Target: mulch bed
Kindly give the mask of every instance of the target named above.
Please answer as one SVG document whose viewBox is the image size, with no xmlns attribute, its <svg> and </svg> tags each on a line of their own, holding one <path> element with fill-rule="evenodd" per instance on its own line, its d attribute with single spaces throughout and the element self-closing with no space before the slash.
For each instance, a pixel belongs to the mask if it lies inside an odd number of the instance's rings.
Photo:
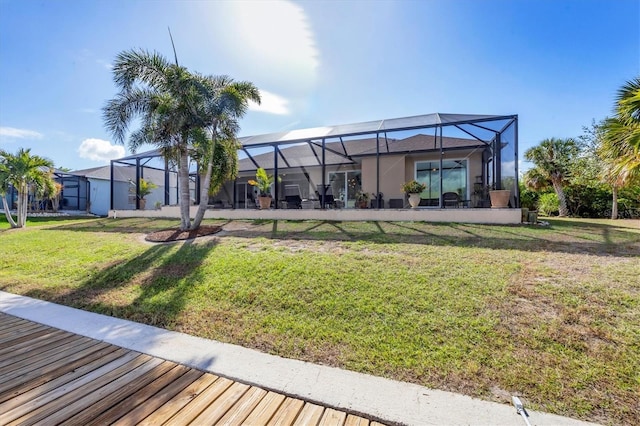
<svg viewBox="0 0 640 426">
<path fill-rule="evenodd" d="M 204 225 L 195 230 L 182 231 L 177 228 L 169 229 L 158 231 L 148 234 L 145 238 L 146 241 L 153 242 L 169 242 L 192 239 L 199 237 L 212 235 L 222 230 L 222 227 L 218 226 L 212 226 Z"/>
</svg>

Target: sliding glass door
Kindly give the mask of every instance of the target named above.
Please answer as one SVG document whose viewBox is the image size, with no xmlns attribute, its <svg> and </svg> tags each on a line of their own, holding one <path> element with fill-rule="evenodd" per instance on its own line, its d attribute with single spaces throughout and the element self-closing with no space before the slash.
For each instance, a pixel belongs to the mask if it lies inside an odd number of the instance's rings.
<svg viewBox="0 0 640 426">
<path fill-rule="evenodd" d="M 355 207 L 355 195 L 361 188 L 361 171 L 339 171 L 335 172 L 329 172 L 329 182 L 331 186 L 335 200 L 341 200 L 344 208 L 351 208 Z"/>
<path fill-rule="evenodd" d="M 447 160 L 443 161 L 442 179 L 442 187 L 443 193 L 450 192 L 454 192 L 458 194 L 461 199 L 468 199 L 468 183 L 467 162 L 466 158 L 461 160 Z M 416 163 L 416 180 L 423 183 L 427 186 L 426 190 L 421 194 L 421 198 L 428 199 L 427 205 L 432 206 L 439 206 L 440 195 L 440 161 L 422 161 Z"/>
</svg>

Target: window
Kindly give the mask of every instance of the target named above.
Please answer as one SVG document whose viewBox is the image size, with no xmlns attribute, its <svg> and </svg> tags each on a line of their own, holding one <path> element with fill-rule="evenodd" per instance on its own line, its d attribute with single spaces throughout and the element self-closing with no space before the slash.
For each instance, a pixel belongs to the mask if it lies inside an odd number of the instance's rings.
<svg viewBox="0 0 640 426">
<path fill-rule="evenodd" d="M 443 192 L 454 192 L 459 194 L 462 199 L 466 199 L 468 191 L 467 160 L 443 160 L 442 183 Z M 416 163 L 416 180 L 427 185 L 426 190 L 421 194 L 421 198 L 425 198 L 431 200 L 430 205 L 439 205 L 440 193 L 440 161 L 422 161 Z"/>
</svg>

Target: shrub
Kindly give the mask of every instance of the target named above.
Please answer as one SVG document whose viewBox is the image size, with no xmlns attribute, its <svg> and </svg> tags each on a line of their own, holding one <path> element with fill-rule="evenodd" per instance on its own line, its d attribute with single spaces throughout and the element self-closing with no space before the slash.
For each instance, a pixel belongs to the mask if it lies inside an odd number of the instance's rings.
<svg viewBox="0 0 640 426">
<path fill-rule="evenodd" d="M 538 202 L 538 209 L 544 214 L 548 216 L 557 215 L 559 211 L 559 200 L 556 193 L 554 192 L 552 193 L 545 193 L 540 195 Z"/>
</svg>

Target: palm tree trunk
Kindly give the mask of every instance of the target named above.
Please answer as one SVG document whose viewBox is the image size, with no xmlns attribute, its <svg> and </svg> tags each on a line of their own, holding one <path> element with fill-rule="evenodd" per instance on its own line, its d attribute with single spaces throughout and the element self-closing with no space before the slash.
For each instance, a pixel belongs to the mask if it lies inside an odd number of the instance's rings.
<svg viewBox="0 0 640 426">
<path fill-rule="evenodd" d="M 12 229 L 13 228 L 17 228 L 18 226 L 16 222 L 14 220 L 10 212 L 10 211 L 6 198 L 3 194 L 2 198 L 5 215 Z"/>
<path fill-rule="evenodd" d="M 200 203 L 193 223 L 191 229 L 195 229 L 199 228 L 204 216 L 208 204 L 208 200 L 209 188 L 211 183 L 211 179 L 213 166 L 213 161 L 216 143 L 213 137 L 207 168 L 204 179 L 204 181 L 201 186 L 200 197 Z"/>
<path fill-rule="evenodd" d="M 559 203 L 559 217 L 565 217 L 569 215 L 569 211 L 567 205 L 566 195 L 565 194 L 561 183 L 557 181 L 553 181 L 553 186 L 556 193 L 558 197 Z"/>
<path fill-rule="evenodd" d="M 17 209 L 17 227 L 22 228 L 26 226 L 26 221 L 28 198 L 27 186 L 25 182 L 21 182 L 18 186 Z"/>
<path fill-rule="evenodd" d="M 189 162 L 187 150 L 179 152 L 179 167 L 178 172 L 179 196 L 179 200 L 181 216 L 181 221 L 180 230 L 188 230 L 190 226 L 190 207 L 189 176 Z"/>
<path fill-rule="evenodd" d="M 612 192 L 612 202 L 611 219 L 618 219 L 618 187 L 615 185 L 613 185 Z"/>
</svg>

